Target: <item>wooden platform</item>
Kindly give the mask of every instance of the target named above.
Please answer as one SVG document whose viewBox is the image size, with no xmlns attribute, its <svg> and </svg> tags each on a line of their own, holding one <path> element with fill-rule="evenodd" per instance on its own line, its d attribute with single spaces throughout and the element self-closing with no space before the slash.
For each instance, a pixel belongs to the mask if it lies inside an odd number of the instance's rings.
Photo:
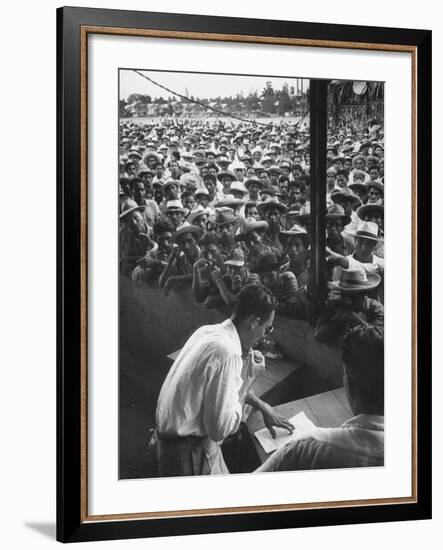
<svg viewBox="0 0 443 550">
<path fill-rule="evenodd" d="M 322 427 L 337 427 L 353 416 L 346 397 L 344 387 L 340 388 L 276 406 L 275 410 L 287 418 L 290 418 L 300 412 L 304 412 L 309 419 L 317 426 Z M 266 454 L 254 435 L 256 431 L 264 427 L 263 417 L 260 412 L 254 411 L 249 417 L 247 422 L 248 428 L 253 439 L 256 450 L 262 464 L 270 455 Z"/>
</svg>

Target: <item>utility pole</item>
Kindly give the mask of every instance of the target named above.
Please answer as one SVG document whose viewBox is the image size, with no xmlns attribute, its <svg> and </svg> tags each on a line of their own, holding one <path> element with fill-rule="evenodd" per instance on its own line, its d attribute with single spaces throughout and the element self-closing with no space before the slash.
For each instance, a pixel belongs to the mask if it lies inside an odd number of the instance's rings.
<svg viewBox="0 0 443 550">
<path fill-rule="evenodd" d="M 309 307 L 309 322 L 314 325 L 327 295 L 326 277 L 327 273 L 325 251 L 326 229 L 325 225 L 326 201 L 326 174 L 327 156 L 326 152 L 327 140 L 327 96 L 329 80 L 310 80 L 310 191 L 310 197 L 311 211 L 310 215 L 311 231 L 311 258 L 308 287 Z"/>
</svg>

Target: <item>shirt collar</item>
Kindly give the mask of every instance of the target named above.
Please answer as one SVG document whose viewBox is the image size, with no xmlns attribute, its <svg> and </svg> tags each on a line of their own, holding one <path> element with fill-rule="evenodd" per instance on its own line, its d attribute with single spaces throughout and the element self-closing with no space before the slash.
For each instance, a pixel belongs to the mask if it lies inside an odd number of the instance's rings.
<svg viewBox="0 0 443 550">
<path fill-rule="evenodd" d="M 229 318 L 222 322 L 221 325 L 227 332 L 232 339 L 235 353 L 241 356 L 242 354 L 242 348 L 240 338 L 237 330 L 232 320 Z"/>
</svg>

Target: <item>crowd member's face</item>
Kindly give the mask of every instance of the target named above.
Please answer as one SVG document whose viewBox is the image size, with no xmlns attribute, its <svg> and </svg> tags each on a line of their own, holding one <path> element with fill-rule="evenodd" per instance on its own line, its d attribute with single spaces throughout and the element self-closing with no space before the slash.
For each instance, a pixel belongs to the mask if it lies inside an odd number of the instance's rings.
<svg viewBox="0 0 443 550">
<path fill-rule="evenodd" d="M 137 169 L 135 164 L 133 163 L 132 163 L 127 166 L 127 173 L 129 177 L 133 177 L 136 175 Z"/>
<path fill-rule="evenodd" d="M 232 180 L 230 176 L 224 175 L 223 174 L 220 178 L 220 181 L 223 187 L 223 189 L 226 193 L 229 190 L 231 183 Z"/>
<path fill-rule="evenodd" d="M 251 183 L 249 186 L 249 194 L 254 197 L 257 197 L 259 190 L 260 187 L 259 184 L 255 183 Z"/>
<path fill-rule="evenodd" d="M 168 212 L 168 217 L 170 220 L 175 229 L 183 222 L 184 216 L 183 212 L 177 210 L 173 210 Z"/>
<path fill-rule="evenodd" d="M 344 175 L 340 174 L 338 174 L 336 180 L 337 186 L 341 188 L 347 187 L 347 179 Z"/>
<path fill-rule="evenodd" d="M 359 237 L 355 239 L 356 248 L 355 246 L 355 251 L 359 259 L 367 259 L 371 258 L 373 250 L 376 247 L 377 241 L 370 239 Z"/>
<path fill-rule="evenodd" d="M 293 170 L 293 174 L 295 178 L 299 178 L 303 176 L 303 173 L 301 169 L 297 167 L 296 166 Z"/>
<path fill-rule="evenodd" d="M 228 223 L 230 224 L 225 224 L 218 227 L 218 232 L 221 243 L 223 247 L 228 248 L 232 248 L 235 242 L 234 237 L 234 233 L 235 229 L 234 224 Z"/>
<path fill-rule="evenodd" d="M 380 176 L 383 176 L 384 174 L 384 162 L 382 161 L 380 161 L 379 166 L 379 170 Z"/>
<path fill-rule="evenodd" d="M 365 178 L 364 174 L 362 174 L 358 173 L 360 174 L 355 174 L 353 180 L 355 183 L 359 182 L 364 184 Z"/>
<path fill-rule="evenodd" d="M 364 305 L 365 295 L 364 293 L 352 294 L 341 293 L 341 303 L 353 311 L 357 312 L 362 311 Z"/>
<path fill-rule="evenodd" d="M 234 172 L 238 181 L 243 181 L 244 177 L 244 169 L 240 168 L 236 169 L 235 168 Z"/>
<path fill-rule="evenodd" d="M 196 206 L 196 202 L 194 196 L 187 196 L 183 201 L 183 206 L 189 210 L 191 211 Z"/>
<path fill-rule="evenodd" d="M 261 154 L 260 151 L 256 151 L 253 153 L 253 157 L 256 162 L 259 162 L 261 158 Z"/>
<path fill-rule="evenodd" d="M 365 163 L 363 159 L 357 159 L 355 162 L 355 167 L 357 170 L 361 170 L 364 171 L 365 169 Z"/>
<path fill-rule="evenodd" d="M 138 211 L 132 212 L 134 213 L 129 214 L 129 218 L 127 222 L 128 225 L 135 234 L 138 235 L 141 233 L 145 232 L 145 224 L 142 216 L 140 212 Z"/>
<path fill-rule="evenodd" d="M 351 160 L 345 160 L 343 164 L 343 169 L 347 171 L 349 173 L 352 168 L 352 164 Z"/>
<path fill-rule="evenodd" d="M 205 208 L 206 208 L 209 202 L 209 197 L 206 195 L 198 195 L 196 200 L 198 201 L 196 202 Z"/>
<path fill-rule="evenodd" d="M 176 161 L 172 161 L 169 163 L 169 167 L 171 174 L 175 180 L 175 176 L 180 173 L 180 168 L 177 162 Z"/>
<path fill-rule="evenodd" d="M 338 198 L 336 201 L 336 203 L 343 207 L 345 214 L 350 215 L 351 215 L 353 210 L 352 205 L 352 201 L 349 200 L 345 198 Z"/>
<path fill-rule="evenodd" d="M 370 179 L 373 181 L 378 179 L 379 177 L 379 173 L 378 168 L 374 167 L 370 169 L 369 172 Z"/>
<path fill-rule="evenodd" d="M 263 239 L 263 234 L 264 234 L 263 230 L 251 230 L 246 236 L 246 243 L 249 248 L 256 247 L 260 245 L 262 243 Z"/>
<path fill-rule="evenodd" d="M 374 202 L 378 201 L 382 198 L 381 195 L 380 191 L 376 188 L 374 187 L 370 187 L 369 190 L 369 202 Z"/>
<path fill-rule="evenodd" d="M 328 172 L 330 173 L 327 173 L 327 184 L 329 189 L 331 189 L 334 187 L 335 183 L 336 175 L 332 173 Z"/>
<path fill-rule="evenodd" d="M 383 151 L 381 147 L 379 146 L 375 148 L 374 153 L 377 156 L 381 158 L 383 155 Z"/>
<path fill-rule="evenodd" d="M 217 169 L 214 167 L 212 167 L 208 169 L 208 173 L 214 176 L 215 177 L 217 177 Z"/>
<path fill-rule="evenodd" d="M 211 162 L 215 162 L 215 155 L 212 153 L 208 153 L 206 158 L 208 163 Z"/>
<path fill-rule="evenodd" d="M 299 186 L 291 186 L 290 191 L 290 195 L 291 204 L 300 204 L 303 198 L 303 194 Z"/>
<path fill-rule="evenodd" d="M 171 251 L 172 247 L 172 233 L 169 231 L 164 231 L 157 235 L 157 243 L 160 249 L 169 253 Z"/>
<path fill-rule="evenodd" d="M 145 200 L 146 196 L 145 188 L 143 182 L 138 182 L 135 184 L 134 191 L 134 199 L 139 205 L 143 204 L 144 200 Z"/>
<path fill-rule="evenodd" d="M 270 172 L 269 173 L 269 178 L 272 185 L 277 185 L 279 175 L 280 174 L 272 171 Z"/>
<path fill-rule="evenodd" d="M 254 176 L 255 176 L 255 169 L 251 167 L 247 169 L 245 175 L 246 178 L 250 178 Z"/>
<path fill-rule="evenodd" d="M 365 217 L 365 221 L 374 222 L 376 223 L 381 230 L 383 230 L 384 226 L 384 219 L 383 215 L 379 212 L 373 211 L 374 212 L 369 211 L 366 215 Z"/>
<path fill-rule="evenodd" d="M 268 185 L 269 185 L 269 178 L 267 172 L 263 171 L 262 171 L 259 176 L 261 181 L 262 181 L 265 187 Z"/>
<path fill-rule="evenodd" d="M 268 332 L 272 328 L 274 320 L 275 314 L 273 310 L 268 318 L 264 320 L 258 318 L 254 318 L 251 316 L 246 334 L 244 334 L 242 341 L 244 348 L 250 348 L 255 346 Z"/>
<path fill-rule="evenodd" d="M 293 235 L 288 238 L 287 247 L 286 251 L 290 258 L 294 257 L 306 250 L 304 239 L 300 236 Z"/>
<path fill-rule="evenodd" d="M 176 200 L 178 197 L 179 189 L 177 185 L 175 184 L 171 184 L 165 191 L 165 193 L 167 200 Z"/>
<path fill-rule="evenodd" d="M 365 204 L 367 200 L 368 196 L 368 193 L 366 189 L 360 188 L 354 188 L 353 191 L 360 199 L 363 205 L 364 204 Z"/>
<path fill-rule="evenodd" d="M 150 170 L 154 170 L 155 167 L 157 163 L 157 160 L 153 157 L 149 157 L 147 160 L 147 166 Z"/>
<path fill-rule="evenodd" d="M 236 190 L 232 190 L 232 192 L 233 196 L 237 199 L 243 200 L 244 193 L 242 191 Z"/>
<path fill-rule="evenodd" d="M 279 189 L 283 197 L 286 197 L 288 194 L 289 182 L 287 181 L 281 181 L 279 185 Z"/>
<path fill-rule="evenodd" d="M 206 233 L 207 229 L 207 226 L 209 219 L 207 214 L 203 214 L 197 218 L 196 219 L 193 224 L 201 228 L 203 233 Z"/>
<path fill-rule="evenodd" d="M 207 244 L 203 252 L 204 257 L 209 261 L 213 263 L 219 267 L 223 264 L 223 258 L 217 245 L 213 243 L 212 243 L 208 245 Z"/>
<path fill-rule="evenodd" d="M 279 226 L 280 218 L 280 213 L 279 209 L 271 207 L 270 207 L 266 209 L 264 216 L 269 225 L 270 228 L 274 228 L 274 229 Z"/>
<path fill-rule="evenodd" d="M 254 218 L 258 220 L 259 218 L 258 210 L 257 210 L 256 206 L 250 206 L 245 208 L 245 214 L 247 218 L 250 217 Z"/>
<path fill-rule="evenodd" d="M 341 235 L 344 228 L 343 219 L 339 218 L 340 219 L 327 219 L 326 230 L 327 228 L 327 237 L 333 241 L 337 241 L 341 239 Z"/>
<path fill-rule="evenodd" d="M 192 261 L 197 257 L 198 253 L 196 245 L 196 240 L 195 236 L 191 233 L 183 233 L 178 240 L 178 244 L 180 248 L 185 254 L 187 256 L 188 260 Z"/>
</svg>

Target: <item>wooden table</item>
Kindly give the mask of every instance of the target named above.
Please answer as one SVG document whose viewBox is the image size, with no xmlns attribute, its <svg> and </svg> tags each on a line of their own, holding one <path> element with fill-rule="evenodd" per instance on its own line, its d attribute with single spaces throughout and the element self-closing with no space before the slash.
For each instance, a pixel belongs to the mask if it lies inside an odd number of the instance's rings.
<svg viewBox="0 0 443 550">
<path fill-rule="evenodd" d="M 324 427 L 337 427 L 353 416 L 345 394 L 344 387 L 308 397 L 276 406 L 274 409 L 288 419 L 303 411 L 309 419 L 317 426 Z M 254 434 L 258 430 L 264 427 L 263 416 L 257 411 L 253 411 L 250 415 L 247 421 L 248 428 L 262 464 L 272 453 L 266 454 Z"/>
</svg>

